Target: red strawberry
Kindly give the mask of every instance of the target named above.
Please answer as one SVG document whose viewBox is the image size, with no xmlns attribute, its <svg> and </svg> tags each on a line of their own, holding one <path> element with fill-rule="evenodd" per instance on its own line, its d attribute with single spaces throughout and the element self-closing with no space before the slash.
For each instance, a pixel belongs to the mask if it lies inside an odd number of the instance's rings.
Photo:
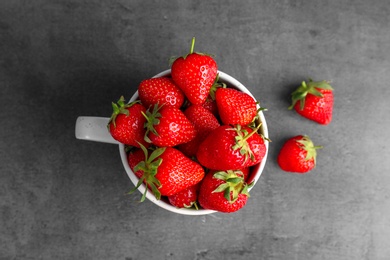
<svg viewBox="0 0 390 260">
<path fill-rule="evenodd" d="M 137 176 L 141 176 L 137 185 L 131 192 L 139 187 L 143 182 L 147 184 L 158 200 L 163 196 L 170 196 L 198 183 L 204 178 L 204 170 L 199 164 L 193 161 L 176 149 L 171 147 L 163 148 L 159 148 L 155 150 L 149 155 L 150 150 L 147 150 L 145 147 L 141 146 L 144 156 L 143 155 L 144 161 L 138 151 L 134 153 L 130 153 L 128 158 L 129 166 Z M 135 166 L 133 164 L 139 160 L 138 164 Z M 141 201 L 145 199 L 145 193 Z"/>
<path fill-rule="evenodd" d="M 125 100 L 123 96 L 121 96 L 117 103 L 112 103 L 113 112 L 107 127 L 108 127 L 110 133 L 114 139 L 124 144 L 139 147 L 139 142 L 146 146 L 148 146 L 144 139 L 145 132 L 144 125 L 146 121 L 142 113 L 146 112 L 146 108 L 137 102 L 133 102 L 125 105 Z"/>
<path fill-rule="evenodd" d="M 194 126 L 179 108 L 172 107 L 163 105 L 160 109 L 156 104 L 151 113 L 149 108 L 144 116 L 147 118 L 146 129 L 147 127 L 145 138 L 147 141 L 152 143 L 157 146 L 162 147 L 172 147 L 184 143 L 191 141 L 196 135 L 196 130 Z"/>
<path fill-rule="evenodd" d="M 204 178 L 201 184 L 199 192 L 198 201 L 201 206 L 205 209 L 209 209 L 227 213 L 235 212 L 245 206 L 246 203 L 249 196 L 248 190 L 248 186 L 243 179 L 242 172 L 233 171 L 232 169 L 227 171 L 210 171 Z"/>
<path fill-rule="evenodd" d="M 171 78 L 163 77 L 158 78 L 152 78 L 144 80 L 139 84 L 138 91 L 139 97 L 143 105 L 147 108 L 155 105 L 155 104 L 171 106 L 175 107 L 180 108 L 184 102 L 185 97 L 184 94 L 180 88 L 176 86 Z"/>
<path fill-rule="evenodd" d="M 145 160 L 145 154 L 143 150 L 141 149 L 137 149 L 130 151 L 128 154 L 128 162 L 129 166 L 133 171 L 135 175 L 139 178 L 141 178 L 143 174 L 143 172 L 142 170 L 134 171 L 135 166 L 140 163 L 140 162 Z"/>
<path fill-rule="evenodd" d="M 257 110 L 256 101 L 248 94 L 232 88 L 218 88 L 215 94 L 215 97 L 220 117 L 223 123 L 228 125 L 229 124 L 234 125 L 238 124 L 243 125 L 247 125 L 252 122 L 257 114 Z"/>
<path fill-rule="evenodd" d="M 219 82 L 219 76 L 217 75 L 215 82 L 209 92 L 209 96 L 207 97 L 205 102 L 202 105 L 202 106 L 210 111 L 211 111 L 214 116 L 219 116 L 217 104 L 215 98 L 215 94 L 217 89 L 221 87 L 226 87 L 226 84 L 224 83 Z"/>
<path fill-rule="evenodd" d="M 194 125 L 197 133 L 194 139 L 186 143 L 180 145 L 178 149 L 188 156 L 195 156 L 197 151 L 200 144 L 207 136 L 211 131 L 219 127 L 220 125 L 216 117 L 207 109 L 200 105 L 191 105 L 183 112 L 186 116 Z"/>
<path fill-rule="evenodd" d="M 218 109 L 216 101 L 210 98 L 207 98 L 205 102 L 202 105 L 203 107 L 207 109 L 215 116 L 216 116 L 220 113 L 218 113 Z"/>
<path fill-rule="evenodd" d="M 211 169 L 220 170 L 239 169 L 257 164 L 263 159 L 266 151 L 266 147 L 263 139 L 257 131 L 245 126 L 241 128 L 240 124 L 235 127 L 226 125 L 222 125 L 210 133 L 207 137 L 200 145 L 196 155 L 199 162 L 205 167 Z"/>
<path fill-rule="evenodd" d="M 282 147 L 279 153 L 277 160 L 279 165 L 282 170 L 290 172 L 295 172 L 304 174 L 314 168 L 316 164 L 316 149 L 323 148 L 320 146 L 315 146 L 309 137 L 307 136 L 298 135 L 287 140 Z"/>
<path fill-rule="evenodd" d="M 215 80 L 217 75 L 217 64 L 213 58 L 204 54 L 194 52 L 195 37 L 194 39 L 193 37 L 190 52 L 187 56 L 177 58 L 173 63 L 171 67 L 171 75 L 176 85 L 182 89 L 189 101 L 193 104 L 200 104 L 204 103 Z"/>
<path fill-rule="evenodd" d="M 250 174 L 250 169 L 249 167 L 245 167 L 247 168 L 243 168 L 236 171 L 241 171 L 243 175 L 244 179 L 245 182 L 250 183 L 251 183 L 252 179 L 251 181 L 252 178 L 249 177 L 252 177 L 248 174 Z"/>
<path fill-rule="evenodd" d="M 304 117 L 314 121 L 320 124 L 326 125 L 330 123 L 332 119 L 333 104 L 334 102 L 333 89 L 327 81 L 314 82 L 310 79 L 307 84 L 304 80 L 301 86 L 296 89 L 292 94 L 292 105 L 289 107 L 290 111 L 293 107 L 296 111 L 296 112 Z"/>
<path fill-rule="evenodd" d="M 197 184 L 189 187 L 173 195 L 169 196 L 168 197 L 169 203 L 174 206 L 180 208 L 188 208 L 195 207 L 195 209 L 198 209 L 197 203 L 198 193 L 200 185 L 200 183 Z"/>
</svg>

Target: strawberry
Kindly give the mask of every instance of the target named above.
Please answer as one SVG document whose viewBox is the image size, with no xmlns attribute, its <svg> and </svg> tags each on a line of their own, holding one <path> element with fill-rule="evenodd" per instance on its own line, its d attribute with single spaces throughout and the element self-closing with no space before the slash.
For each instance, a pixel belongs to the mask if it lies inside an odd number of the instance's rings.
<svg viewBox="0 0 390 260">
<path fill-rule="evenodd" d="M 248 94 L 232 88 L 218 88 L 215 94 L 215 98 L 221 120 L 225 124 L 235 125 L 238 124 L 242 125 L 247 125 L 252 122 L 257 114 L 257 110 L 256 101 Z"/>
<path fill-rule="evenodd" d="M 205 209 L 209 209 L 227 213 L 235 212 L 245 206 L 249 195 L 248 190 L 248 186 L 243 179 L 242 172 L 238 171 L 229 170 L 227 171 L 211 171 L 207 173 L 203 180 L 199 191 L 198 200 L 199 204 Z"/>
<path fill-rule="evenodd" d="M 200 105 L 191 105 L 183 112 L 186 116 L 194 125 L 197 132 L 195 138 L 188 142 L 180 145 L 179 148 L 183 153 L 190 157 L 195 156 L 197 151 L 200 144 L 207 136 L 211 131 L 219 127 L 220 125 L 216 117 L 207 109 Z"/>
<path fill-rule="evenodd" d="M 139 84 L 138 91 L 139 97 L 143 105 L 147 108 L 155 105 L 155 104 L 171 106 L 175 107 L 180 108 L 184 102 L 185 97 L 184 94 L 179 87 L 176 86 L 171 78 L 165 77 L 158 78 L 152 78 L 144 80 Z"/>
<path fill-rule="evenodd" d="M 143 174 L 143 172 L 142 170 L 134 171 L 135 166 L 142 161 L 146 160 L 145 159 L 145 154 L 143 150 L 141 149 L 134 149 L 129 152 L 127 157 L 129 166 L 133 171 L 135 175 L 139 178 L 141 178 Z M 152 150 L 147 150 L 150 151 Z"/>
<path fill-rule="evenodd" d="M 227 125 L 222 125 L 210 133 L 207 137 L 200 145 L 196 155 L 199 162 L 206 168 L 217 170 L 222 170 L 239 169 L 257 164 L 262 160 L 265 155 L 266 149 L 264 142 L 264 140 L 261 135 L 257 133 L 258 128 L 254 130 L 248 127 L 238 125 L 234 127 Z"/>
<path fill-rule="evenodd" d="M 218 109 L 216 101 L 210 98 L 207 98 L 205 102 L 202 105 L 203 107 L 207 109 L 215 116 L 216 116 L 220 113 L 218 113 Z"/>
<path fill-rule="evenodd" d="M 110 133 L 114 139 L 124 144 L 139 147 L 139 142 L 146 146 L 149 144 L 145 142 L 144 137 L 146 130 L 144 129 L 144 125 L 146 121 L 142 113 L 146 112 L 146 108 L 138 102 L 133 102 L 125 105 L 125 100 L 123 96 L 121 96 L 117 103 L 112 102 L 113 111 L 112 115 L 107 126 Z"/>
<path fill-rule="evenodd" d="M 316 163 L 316 150 L 323 147 L 321 146 L 314 146 L 312 140 L 307 136 L 298 135 L 291 138 L 286 141 L 282 147 L 277 158 L 278 163 L 281 169 L 285 171 L 299 173 L 303 174 L 311 170 L 315 167 Z"/>
<path fill-rule="evenodd" d="M 333 89 L 327 81 L 323 81 L 315 82 L 310 79 L 307 84 L 304 80 L 301 85 L 292 93 L 292 104 L 289 108 L 290 110 L 294 108 L 298 114 L 306 118 L 314 121 L 320 124 L 326 125 L 330 123 L 332 119 L 333 104 L 334 102 Z"/>
<path fill-rule="evenodd" d="M 198 183 L 203 179 L 205 173 L 201 165 L 193 161 L 176 149 L 170 147 L 162 148 L 158 148 L 149 154 L 150 150 L 149 150 L 143 146 L 140 146 L 144 154 L 142 157 L 139 151 L 133 153 L 129 153 L 128 160 L 129 166 L 137 176 L 141 176 L 137 185 L 131 192 L 137 189 L 142 183 L 146 183 L 152 191 L 158 200 L 163 196 L 170 196 Z M 146 194 L 144 194 L 141 200 L 142 202 L 145 198 Z"/>
<path fill-rule="evenodd" d="M 194 39 L 193 37 L 190 52 L 187 56 L 177 58 L 172 64 L 171 69 L 171 74 L 172 78 L 178 87 L 182 89 L 189 101 L 193 104 L 200 104 L 204 103 L 215 80 L 217 75 L 217 64 L 213 58 L 206 54 L 194 52 L 195 37 Z"/>
<path fill-rule="evenodd" d="M 200 185 L 200 183 L 197 184 L 182 190 L 177 193 L 167 197 L 170 204 L 176 207 L 181 208 L 188 208 L 195 207 L 195 209 L 198 209 L 197 203 L 198 193 Z"/>
<path fill-rule="evenodd" d="M 209 94 L 204 103 L 202 103 L 202 106 L 207 109 L 211 111 L 214 116 L 219 116 L 217 104 L 215 98 L 215 94 L 217 89 L 221 87 L 226 87 L 226 84 L 221 82 L 219 82 L 219 76 L 217 73 L 217 77 L 209 92 Z"/>
<path fill-rule="evenodd" d="M 243 175 L 244 179 L 245 182 L 250 183 L 252 182 L 251 177 L 253 176 L 250 176 L 250 169 L 249 167 L 245 167 L 245 168 L 240 169 L 237 171 L 241 171 Z"/>
<path fill-rule="evenodd" d="M 191 141 L 196 135 L 196 129 L 192 123 L 184 114 L 179 108 L 162 105 L 164 106 L 160 107 L 156 104 L 153 108 L 153 112 L 150 112 L 151 108 L 146 111 L 145 116 L 147 120 L 146 125 L 147 130 L 145 136 L 146 141 L 160 147 L 172 147 L 184 143 Z"/>
</svg>

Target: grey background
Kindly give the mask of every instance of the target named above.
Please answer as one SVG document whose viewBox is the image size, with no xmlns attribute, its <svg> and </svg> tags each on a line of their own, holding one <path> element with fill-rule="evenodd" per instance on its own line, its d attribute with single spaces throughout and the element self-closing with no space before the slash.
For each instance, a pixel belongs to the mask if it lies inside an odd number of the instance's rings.
<svg viewBox="0 0 390 260">
<path fill-rule="evenodd" d="M 1 214 L 0 237 L 0 259 L 300 259 L 390 259 L 390 156 L 389 149 L 390 127 L 389 119 L 390 45 L 390 5 L 388 1 L 310 1 L 296 0 L 274 1 L 147 1 L 37 0 L 33 1 L 1 0 L 0 5 L 0 116 L 1 121 L 0 158 L 0 202 Z M 169 68 L 168 58 L 187 53 L 192 35 L 197 38 L 195 50 L 214 54 L 220 69 L 241 81 L 269 111 L 265 113 L 272 141 L 266 167 L 245 208 L 235 214 L 214 214 L 206 216 L 189 216 L 177 215 L 155 206 L 150 202 L 137 204 L 141 194 L 125 195 L 133 187 L 121 164 L 117 146 L 78 140 L 74 136 L 74 124 L 78 116 L 110 116 L 112 102 L 122 95 L 129 98 L 142 80 Z M 318 80 L 331 80 L 335 91 L 334 119 L 329 126 L 318 125 L 288 110 L 291 91 L 309 77 Z M 316 144 L 325 146 L 318 153 L 318 164 L 315 170 L 304 176 L 287 173 L 280 170 L 276 162 L 277 153 L 285 139 L 298 134 L 308 134 Z"/>
</svg>

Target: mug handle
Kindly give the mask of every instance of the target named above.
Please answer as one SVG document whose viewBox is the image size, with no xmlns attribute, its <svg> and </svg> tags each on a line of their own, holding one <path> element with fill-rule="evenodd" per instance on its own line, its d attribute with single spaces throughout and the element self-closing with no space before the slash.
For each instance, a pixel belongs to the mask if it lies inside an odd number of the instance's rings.
<svg viewBox="0 0 390 260">
<path fill-rule="evenodd" d="M 121 144 L 113 138 L 110 134 L 107 128 L 107 125 L 110 119 L 103 117 L 79 116 L 76 121 L 75 128 L 75 136 L 77 139 L 84 140 L 93 141 L 112 144 Z"/>
</svg>

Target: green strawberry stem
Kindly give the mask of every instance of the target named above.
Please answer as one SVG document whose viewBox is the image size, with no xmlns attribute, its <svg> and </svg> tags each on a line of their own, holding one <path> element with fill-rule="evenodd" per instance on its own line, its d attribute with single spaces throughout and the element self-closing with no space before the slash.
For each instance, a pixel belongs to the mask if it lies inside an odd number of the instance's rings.
<svg viewBox="0 0 390 260">
<path fill-rule="evenodd" d="M 189 54 L 192 54 L 194 51 L 195 41 L 195 37 L 193 37 L 191 43 L 190 51 Z"/>
<path fill-rule="evenodd" d="M 307 84 L 304 80 L 302 83 L 291 95 L 292 97 L 292 105 L 288 107 L 289 110 L 293 109 L 295 105 L 299 100 L 300 102 L 300 110 L 303 110 L 305 103 L 305 99 L 308 93 L 314 95 L 318 97 L 323 97 L 323 94 L 316 89 L 324 89 L 333 90 L 333 89 L 329 83 L 329 81 L 321 81 L 315 82 L 311 79 L 310 78 L 308 83 Z"/>
</svg>

